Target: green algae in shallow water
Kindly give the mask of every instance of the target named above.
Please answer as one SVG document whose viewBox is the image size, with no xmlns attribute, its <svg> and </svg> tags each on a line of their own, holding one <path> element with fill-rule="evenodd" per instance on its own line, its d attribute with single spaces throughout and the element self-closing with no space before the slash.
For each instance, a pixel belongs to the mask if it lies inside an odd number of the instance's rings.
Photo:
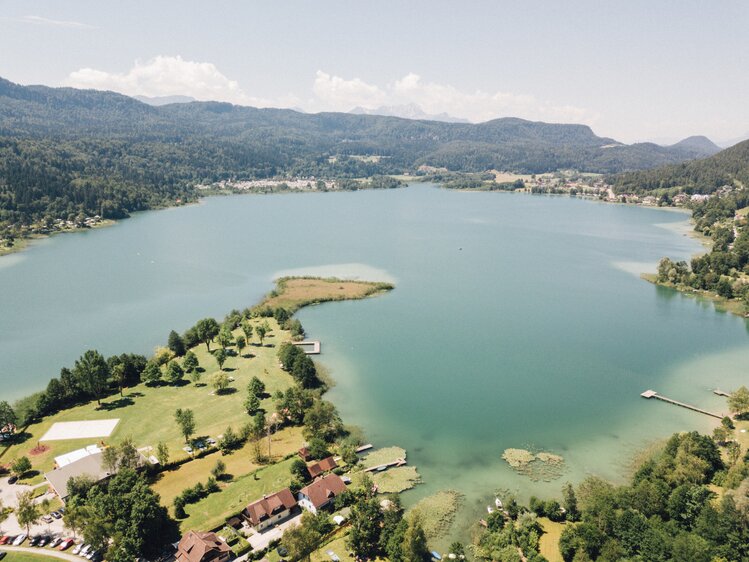
<svg viewBox="0 0 749 562">
<path fill-rule="evenodd" d="M 528 477 L 533 481 L 540 481 L 549 482 L 557 479 L 561 477 L 565 471 L 566 467 L 565 462 L 563 457 L 549 452 L 541 451 L 537 453 L 524 449 L 508 448 L 503 453 L 502 458 L 518 473 Z"/>
<path fill-rule="evenodd" d="M 457 512 L 463 503 L 465 498 L 463 494 L 454 490 L 443 490 L 424 498 L 414 505 L 411 511 L 417 511 L 421 514 L 423 528 L 427 538 L 431 539 L 444 536 L 448 533 L 454 521 Z"/>
</svg>

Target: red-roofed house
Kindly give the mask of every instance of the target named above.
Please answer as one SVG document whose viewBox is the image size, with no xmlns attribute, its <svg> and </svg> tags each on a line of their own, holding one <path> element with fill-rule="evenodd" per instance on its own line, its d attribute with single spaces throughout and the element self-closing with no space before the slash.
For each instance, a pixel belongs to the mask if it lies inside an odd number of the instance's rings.
<svg viewBox="0 0 749 562">
<path fill-rule="evenodd" d="M 299 505 L 314 514 L 317 514 L 318 510 L 331 504 L 335 497 L 346 491 L 346 485 L 340 477 L 334 474 L 329 474 L 316 480 L 300 490 L 297 497 Z"/>
<path fill-rule="evenodd" d="M 261 531 L 286 518 L 291 514 L 291 510 L 298 504 L 289 489 L 286 488 L 276 493 L 266 496 L 248 505 L 242 512 L 243 517 L 257 530 Z"/>
<path fill-rule="evenodd" d="M 331 456 L 320 461 L 310 465 L 307 467 L 310 475 L 313 480 L 326 472 L 330 472 L 331 471 L 338 466 L 334 458 Z"/>
<path fill-rule="evenodd" d="M 176 556 L 176 562 L 226 562 L 231 558 L 232 553 L 228 545 L 213 532 L 200 532 L 190 531 L 183 536 L 178 545 Z"/>
</svg>

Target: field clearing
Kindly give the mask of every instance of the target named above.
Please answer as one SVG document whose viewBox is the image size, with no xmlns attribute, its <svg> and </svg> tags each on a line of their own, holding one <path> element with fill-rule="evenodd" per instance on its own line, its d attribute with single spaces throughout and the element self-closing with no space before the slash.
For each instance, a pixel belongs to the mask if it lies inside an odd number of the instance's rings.
<svg viewBox="0 0 749 562">
<path fill-rule="evenodd" d="M 224 461 L 226 468 L 227 479 L 219 484 L 224 488 L 230 487 L 229 474 L 234 481 L 241 476 L 263 467 L 252 461 L 252 444 L 248 442 L 240 449 L 229 455 L 223 455 L 218 451 L 182 465 L 173 470 L 168 470 L 160 473 L 152 487 L 161 497 L 163 504 L 171 507 L 174 498 L 186 488 L 205 481 L 218 460 Z M 287 427 L 273 435 L 272 440 L 271 451 L 275 462 L 296 451 L 303 442 L 302 427 Z M 263 439 L 263 451 L 267 453 L 267 439 Z"/>
<path fill-rule="evenodd" d="M 290 467 L 294 459 L 293 458 L 268 466 L 243 476 L 230 483 L 219 492 L 210 495 L 197 503 L 186 506 L 185 511 L 189 516 L 179 521 L 181 533 L 191 529 L 209 530 L 223 525 L 228 518 L 238 513 L 249 503 L 260 498 L 265 494 L 273 493 L 289 485 L 291 481 Z"/>
<path fill-rule="evenodd" d="M 540 547 L 539 545 L 540 554 L 547 558 L 549 562 L 564 562 L 559 549 L 559 539 L 565 527 L 565 523 L 553 522 L 546 518 L 539 518 L 538 520 L 545 532 L 540 538 Z"/>
<path fill-rule="evenodd" d="M 354 300 L 361 299 L 392 288 L 390 284 L 347 280 L 300 277 L 298 278 L 283 278 L 278 280 L 278 289 L 269 294 L 259 306 L 273 309 L 280 307 L 295 311 L 306 305 L 325 302 L 344 300 Z"/>
<path fill-rule="evenodd" d="M 196 422 L 196 437 L 217 437 L 230 425 L 236 430 L 250 419 L 243 407 L 247 385 L 254 375 L 266 384 L 266 397 L 260 405 L 268 411 L 272 408 L 271 394 L 278 390 L 284 390 L 294 383 L 290 375 L 280 369 L 276 355 L 276 347 L 280 342 L 292 340 L 289 332 L 280 330 L 274 319 L 253 319 L 252 323 L 257 325 L 266 320 L 271 327 L 271 332 L 265 339 L 264 347 L 255 340 L 244 350 L 242 356 L 229 356 L 223 369 L 234 379 L 228 392 L 218 395 L 209 384 L 210 377 L 218 371 L 218 364 L 203 344 L 192 349 L 204 370 L 199 383 L 193 383 L 186 379 L 181 386 L 164 385 L 151 387 L 144 384 L 125 389 L 124 396 L 114 395 L 102 400 L 101 408 L 92 402 L 60 412 L 26 428 L 29 437 L 22 443 L 11 446 L 0 453 L 0 462 L 7 463 L 18 456 L 28 455 L 35 469 L 44 472 L 52 469 L 55 456 L 97 442 L 114 445 L 127 437 L 132 438 L 136 447 L 156 446 L 161 440 L 168 445 L 171 460 L 187 457 L 187 453 L 183 451 L 184 441 L 173 418 L 176 408 L 189 408 L 193 410 Z M 105 440 L 87 438 L 44 442 L 48 449 L 36 455 L 28 453 L 56 422 L 66 422 L 110 419 L 117 417 L 121 420 L 109 438 Z M 241 334 L 241 330 L 234 330 L 235 337 Z"/>
</svg>

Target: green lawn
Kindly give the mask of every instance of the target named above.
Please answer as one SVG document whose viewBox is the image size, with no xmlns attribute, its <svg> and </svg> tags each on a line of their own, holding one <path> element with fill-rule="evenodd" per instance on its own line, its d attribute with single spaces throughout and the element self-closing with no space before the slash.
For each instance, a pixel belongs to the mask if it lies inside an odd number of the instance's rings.
<svg viewBox="0 0 749 562">
<path fill-rule="evenodd" d="M 50 556 L 46 556 L 38 554 L 34 554 L 23 552 L 14 552 L 6 551 L 7 555 L 2 562 L 50 562 L 50 560 L 59 560 L 59 558 L 53 558 Z M 0 546 L 0 551 L 3 551 L 2 546 Z"/>
<path fill-rule="evenodd" d="M 271 493 L 288 486 L 291 480 L 290 467 L 294 459 L 292 458 L 263 468 L 251 474 L 245 475 L 230 483 L 219 492 L 210 495 L 199 502 L 185 507 L 188 517 L 180 521 L 180 529 L 183 533 L 190 529 L 201 530 L 208 530 L 223 525 L 226 519 L 240 512 L 245 506 L 253 501 L 261 498 L 265 494 Z"/>
<path fill-rule="evenodd" d="M 251 345 L 244 349 L 242 357 L 231 356 L 225 363 L 224 370 L 235 379 L 228 394 L 217 395 L 208 383 L 212 374 L 218 371 L 218 364 L 202 344 L 193 349 L 205 371 L 199 384 L 189 382 L 182 386 L 167 386 L 149 387 L 143 384 L 125 390 L 124 400 L 118 395 L 104 399 L 100 408 L 95 402 L 69 409 L 45 419 L 25 429 L 32 435 L 25 442 L 0 451 L 0 462 L 7 463 L 18 456 L 28 455 L 35 469 L 44 472 L 52 469 L 54 456 L 97 442 L 95 438 L 42 442 L 49 449 L 34 456 L 29 452 L 54 422 L 117 418 L 121 419 L 112 435 L 104 440 L 106 444 L 116 443 L 130 436 L 137 447 L 154 446 L 161 440 L 168 444 L 172 459 L 187 456 L 182 449 L 184 441 L 173 418 L 176 408 L 190 408 L 194 411 L 198 436 L 218 436 L 230 425 L 237 429 L 249 419 L 243 407 L 247 384 L 253 375 L 265 382 L 267 395 L 289 387 L 294 380 L 280 368 L 276 356 L 276 345 L 291 338 L 289 333 L 279 329 L 273 318 L 267 319 L 272 329 L 271 334 L 265 338 L 264 346 L 260 347 L 256 337 Z M 269 410 L 272 406 L 272 398 L 266 398 L 261 405 Z M 255 319 L 252 323 L 259 324 L 262 319 Z M 239 335 L 242 331 L 238 330 L 233 335 Z"/>
<path fill-rule="evenodd" d="M 550 562 L 564 562 L 559 549 L 559 539 L 565 527 L 565 523 L 553 522 L 547 518 L 539 518 L 538 521 L 542 526 L 544 533 L 541 537 L 539 546 L 540 554 L 544 556 Z"/>
</svg>

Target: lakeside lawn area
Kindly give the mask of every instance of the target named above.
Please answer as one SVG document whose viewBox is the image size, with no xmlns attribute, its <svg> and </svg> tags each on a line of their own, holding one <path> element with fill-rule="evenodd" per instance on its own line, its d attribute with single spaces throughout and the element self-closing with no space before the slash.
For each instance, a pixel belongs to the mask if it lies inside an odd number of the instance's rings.
<svg viewBox="0 0 749 562">
<path fill-rule="evenodd" d="M 184 489 L 200 482 L 204 483 L 218 460 L 224 461 L 226 468 L 226 476 L 220 483 L 222 489 L 229 487 L 242 476 L 263 467 L 252 461 L 252 444 L 248 442 L 242 448 L 227 455 L 223 455 L 218 451 L 158 474 L 152 488 L 161 496 L 162 504 L 167 505 L 173 510 L 172 502 Z M 284 428 L 273 435 L 271 444 L 272 462 L 278 462 L 287 456 L 296 452 L 304 440 L 302 436 L 302 427 L 294 426 Z M 263 439 L 263 451 L 267 454 L 267 439 Z"/>
<path fill-rule="evenodd" d="M 541 555 L 545 557 L 550 562 L 564 562 L 559 549 L 559 541 L 562 533 L 565 527 L 565 523 L 553 522 L 546 517 L 542 517 L 537 519 L 544 531 L 540 538 L 539 550 Z"/>
<path fill-rule="evenodd" d="M 227 518 L 238 513 L 251 502 L 260 498 L 265 494 L 272 493 L 289 486 L 292 478 L 290 468 L 295 458 L 292 458 L 264 467 L 235 479 L 220 491 L 212 494 L 198 502 L 184 507 L 188 517 L 179 521 L 181 533 L 191 530 L 209 530 L 223 525 Z"/>
<path fill-rule="evenodd" d="M 0 452 L 0 462 L 6 464 L 23 454 L 29 457 L 35 470 L 44 472 L 52 470 L 55 456 L 101 441 L 108 445 L 115 444 L 127 437 L 131 437 L 136 447 L 156 446 L 161 440 L 168 445 L 171 461 L 188 456 L 182 449 L 185 445 L 173 416 L 176 408 L 189 408 L 193 410 L 196 423 L 196 437 L 217 437 L 230 425 L 236 430 L 250 419 L 243 407 L 247 385 L 254 375 L 266 384 L 266 396 L 260 403 L 269 412 L 273 407 L 271 395 L 278 390 L 284 390 L 293 384 L 292 376 L 280 369 L 276 354 L 278 344 L 291 339 L 289 332 L 281 330 L 272 318 L 252 319 L 254 326 L 267 321 L 272 330 L 261 347 L 255 336 L 251 345 L 245 348 L 241 357 L 229 356 L 223 370 L 235 379 L 226 393 L 217 395 L 210 383 L 211 376 L 219 370 L 217 362 L 202 343 L 192 349 L 204 370 L 199 383 L 192 383 L 186 377 L 180 386 L 162 385 L 152 387 L 142 384 L 125 389 L 124 396 L 114 395 L 103 400 L 100 407 L 92 402 L 57 413 L 24 429 L 30 436 L 22 443 L 13 445 Z M 48 450 L 35 455 L 30 452 L 49 428 L 56 422 L 119 418 L 119 422 L 109 438 L 91 438 L 41 442 Z M 234 330 L 235 337 L 241 334 L 241 330 Z"/>
</svg>

